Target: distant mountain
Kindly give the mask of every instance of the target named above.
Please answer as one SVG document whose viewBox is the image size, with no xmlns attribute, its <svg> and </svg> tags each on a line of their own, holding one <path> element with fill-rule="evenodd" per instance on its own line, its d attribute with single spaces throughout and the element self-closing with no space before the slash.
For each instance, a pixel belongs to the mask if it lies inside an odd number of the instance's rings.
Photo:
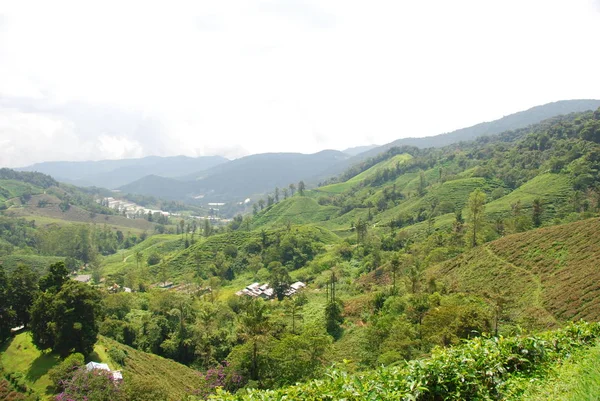
<svg viewBox="0 0 600 401">
<path fill-rule="evenodd" d="M 51 175 L 58 180 L 82 186 L 93 186 L 114 189 L 149 175 L 155 175 L 163 177 L 177 177 L 208 169 L 229 161 L 221 156 L 207 156 L 194 158 L 183 156 L 164 157 L 150 156 L 145 158 L 135 159 L 109 160 L 76 162 L 45 162 L 18 169 L 22 171 L 36 171 Z"/>
<path fill-rule="evenodd" d="M 472 140 L 481 136 L 487 136 L 501 133 L 505 131 L 520 129 L 559 115 L 595 110 L 600 106 L 600 100 L 588 99 L 578 99 L 576 100 L 566 100 L 554 102 L 534 107 L 527 110 L 515 113 L 490 122 L 485 122 L 469 127 L 438 135 L 420 138 L 404 138 L 396 140 L 390 143 L 367 150 L 341 162 L 329 169 L 319 178 L 324 179 L 341 173 L 350 167 L 386 151 L 392 147 L 409 146 L 415 146 L 420 148 L 441 147 L 455 143 Z"/>
<path fill-rule="evenodd" d="M 370 150 L 378 147 L 380 145 L 366 145 L 364 146 L 360 146 L 348 148 L 341 151 L 344 153 L 351 156 L 355 156 L 359 154 Z"/>
<path fill-rule="evenodd" d="M 380 153 L 392 147 L 405 145 L 414 146 L 421 148 L 436 147 L 440 147 L 459 142 L 472 140 L 478 137 L 492 135 L 529 126 L 555 116 L 585 111 L 596 110 L 600 105 L 600 100 L 586 99 L 581 99 L 577 100 L 566 100 L 554 102 L 534 107 L 527 110 L 515 113 L 490 122 L 485 122 L 469 127 L 456 130 L 451 132 L 433 136 L 418 138 L 403 138 L 373 149 L 360 155 L 360 157 L 370 157 Z"/>
<path fill-rule="evenodd" d="M 134 193 L 168 199 L 175 199 L 189 201 L 202 196 L 204 200 L 229 202 L 235 200 L 241 200 L 252 195 L 273 191 L 277 187 L 287 187 L 291 182 L 296 184 L 301 180 L 306 180 L 319 174 L 349 156 L 341 152 L 332 150 L 326 150 L 313 154 L 287 153 L 269 153 L 253 155 L 234 160 L 194 174 L 176 179 L 163 178 L 154 176 L 147 176 L 139 180 L 123 186 L 119 189 L 124 192 Z"/>
</svg>

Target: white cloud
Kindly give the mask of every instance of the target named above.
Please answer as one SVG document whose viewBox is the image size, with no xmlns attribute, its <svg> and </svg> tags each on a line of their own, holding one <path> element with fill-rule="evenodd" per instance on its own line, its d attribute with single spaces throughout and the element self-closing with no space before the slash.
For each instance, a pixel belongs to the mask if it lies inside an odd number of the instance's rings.
<svg viewBox="0 0 600 401">
<path fill-rule="evenodd" d="M 84 3 L 58 0 L 53 2 L 23 1 L 0 6 L 0 116 L 16 111 L 27 115 L 28 125 L 6 120 L 0 137 L 13 156 L 0 153 L 0 164 L 14 166 L 26 161 L 178 154 L 199 155 L 222 151 L 231 156 L 270 151 L 314 152 L 326 148 L 342 148 L 374 142 L 382 144 L 401 137 L 431 135 L 485 121 L 539 104 L 564 98 L 600 98 L 600 82 L 596 79 L 600 56 L 594 51 L 600 32 L 600 14 L 591 11 L 590 0 L 545 0 L 486 2 L 472 0 L 415 2 L 375 1 L 371 3 L 315 0 L 199 2 L 177 1 L 158 6 L 146 1 Z M 62 124 L 52 132 L 69 139 L 46 143 L 46 152 L 28 152 L 19 139 L 42 134 L 49 119 Z"/>
</svg>

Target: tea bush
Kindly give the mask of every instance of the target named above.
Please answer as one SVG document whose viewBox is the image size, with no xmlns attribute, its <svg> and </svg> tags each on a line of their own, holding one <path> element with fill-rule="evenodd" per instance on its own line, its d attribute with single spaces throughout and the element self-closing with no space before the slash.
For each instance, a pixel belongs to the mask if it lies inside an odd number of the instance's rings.
<svg viewBox="0 0 600 401">
<path fill-rule="evenodd" d="M 407 362 L 403 365 L 354 374 L 349 374 L 342 368 L 334 366 L 328 371 L 326 379 L 313 381 L 277 390 L 245 390 L 235 394 L 229 394 L 222 390 L 210 399 L 226 401 L 283 400 L 383 400 L 425 401 L 474 399 L 481 400 L 499 400 L 502 396 L 502 390 L 507 380 L 516 375 L 529 376 L 542 369 L 544 365 L 566 356 L 578 348 L 591 345 L 600 337 L 600 323 L 580 322 L 570 324 L 562 329 L 530 336 L 488 338 L 478 337 L 456 347 L 435 349 L 430 358 Z"/>
</svg>

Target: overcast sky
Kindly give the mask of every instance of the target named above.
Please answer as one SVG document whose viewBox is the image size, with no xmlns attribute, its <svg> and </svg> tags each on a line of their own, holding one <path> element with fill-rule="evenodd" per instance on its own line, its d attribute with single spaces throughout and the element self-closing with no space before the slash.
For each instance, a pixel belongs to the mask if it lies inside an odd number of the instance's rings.
<svg viewBox="0 0 600 401">
<path fill-rule="evenodd" d="M 312 1 L 169 1 L 156 8 L 151 1 L 0 1 L 0 166 L 16 167 L 49 160 L 91 160 L 158 155 L 223 155 L 231 158 L 253 153 L 287 151 L 310 153 L 328 148 L 337 149 L 373 143 L 383 144 L 402 137 L 433 135 L 498 118 L 530 107 L 562 99 L 600 98 L 600 0 L 566 0 Z"/>
</svg>

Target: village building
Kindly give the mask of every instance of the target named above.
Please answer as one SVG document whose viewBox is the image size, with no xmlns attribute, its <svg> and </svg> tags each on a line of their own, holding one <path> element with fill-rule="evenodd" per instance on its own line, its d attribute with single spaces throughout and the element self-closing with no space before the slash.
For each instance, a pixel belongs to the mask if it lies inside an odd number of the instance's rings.
<svg viewBox="0 0 600 401">
<path fill-rule="evenodd" d="M 106 371 L 110 373 L 113 380 L 118 381 L 122 381 L 123 377 L 121 371 L 112 371 L 106 363 L 102 363 L 94 362 L 92 361 L 85 365 L 87 370 L 87 371 L 98 370 Z"/>
<path fill-rule="evenodd" d="M 275 296 L 274 291 L 267 283 L 261 285 L 260 283 L 256 282 L 249 285 L 245 288 L 237 292 L 236 291 L 236 295 L 243 296 L 243 295 L 257 298 L 258 297 L 265 299 L 271 299 Z M 306 287 L 305 283 L 299 281 L 290 285 L 290 289 L 286 292 L 286 296 L 291 296 L 297 293 L 301 289 Z"/>
</svg>

